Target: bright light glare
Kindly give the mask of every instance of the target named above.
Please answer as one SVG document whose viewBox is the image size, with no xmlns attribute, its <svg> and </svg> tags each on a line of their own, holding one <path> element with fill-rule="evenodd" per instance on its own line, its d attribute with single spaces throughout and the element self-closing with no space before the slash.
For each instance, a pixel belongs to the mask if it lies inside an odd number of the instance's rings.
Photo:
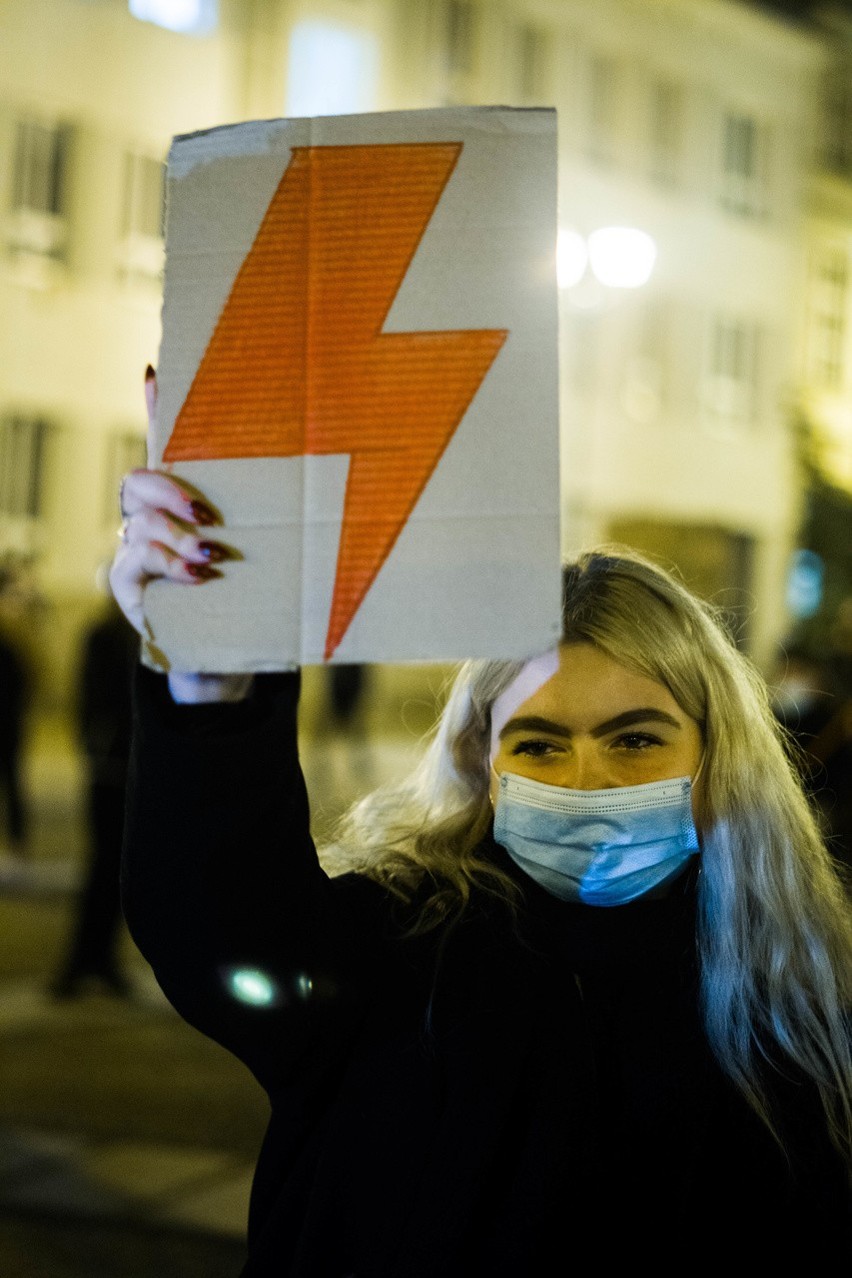
<svg viewBox="0 0 852 1278">
<path fill-rule="evenodd" d="M 175 32 L 199 34 L 212 29 L 216 22 L 216 0 L 129 0 L 129 10 L 131 15 L 141 20 L 150 22 Z"/>
<path fill-rule="evenodd" d="M 558 231 L 557 246 L 557 281 L 560 288 L 566 289 L 575 286 L 581 279 L 585 272 L 588 258 L 585 239 L 578 231 L 568 228 L 563 228 Z"/>
<path fill-rule="evenodd" d="M 305 1000 L 311 997 L 314 988 L 313 981 L 309 975 L 305 973 L 301 973 L 294 979 L 294 985 L 295 991 L 298 997 Z"/>
<path fill-rule="evenodd" d="M 594 273 L 601 283 L 614 288 L 634 288 L 645 284 L 651 275 L 656 257 L 656 245 L 651 236 L 640 230 L 628 227 L 606 227 L 593 231 L 588 238 L 589 260 Z"/>
<path fill-rule="evenodd" d="M 799 549 L 794 553 L 787 583 L 787 605 L 794 617 L 804 619 L 814 616 L 819 610 L 823 600 L 825 565 L 821 557 L 811 550 Z"/>
<path fill-rule="evenodd" d="M 251 968 L 237 968 L 228 972 L 227 983 L 231 995 L 238 1001 L 253 1007 L 269 1007 L 277 1001 L 277 985 L 263 970 Z"/>
<path fill-rule="evenodd" d="M 328 21 L 306 20 L 296 25 L 291 36 L 287 83 L 286 111 L 289 116 L 298 117 L 343 114 L 370 110 L 373 106 L 378 67 L 378 53 L 375 39 L 369 33 Z"/>
</svg>

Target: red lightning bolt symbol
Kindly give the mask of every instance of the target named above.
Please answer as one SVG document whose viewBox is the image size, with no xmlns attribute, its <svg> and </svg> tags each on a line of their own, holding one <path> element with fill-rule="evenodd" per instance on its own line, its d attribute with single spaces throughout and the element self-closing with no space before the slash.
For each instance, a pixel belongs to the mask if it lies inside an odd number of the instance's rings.
<svg viewBox="0 0 852 1278">
<path fill-rule="evenodd" d="M 296 147 L 251 248 L 239 272 L 163 454 L 166 461 L 350 453 L 336 576 L 325 648 L 326 659 L 337 648 L 506 337 L 506 330 L 382 333 L 382 325 L 461 151 L 461 143 Z"/>
</svg>

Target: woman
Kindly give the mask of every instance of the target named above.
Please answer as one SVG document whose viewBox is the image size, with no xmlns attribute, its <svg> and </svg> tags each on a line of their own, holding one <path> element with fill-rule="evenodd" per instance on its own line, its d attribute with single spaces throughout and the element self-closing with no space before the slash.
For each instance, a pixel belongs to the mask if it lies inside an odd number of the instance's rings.
<svg viewBox="0 0 852 1278">
<path fill-rule="evenodd" d="M 380 1278 L 536 1278 L 590 1263 L 645 1262 L 678 1274 L 689 1260 L 830 1263 L 852 1256 L 850 1006 L 852 1002 L 852 929 L 843 889 L 788 760 L 762 683 L 706 606 L 641 556 L 588 553 L 565 571 L 564 642 L 527 662 L 477 661 L 462 665 L 422 761 L 410 779 L 367 797 L 343 820 L 333 846 L 316 856 L 295 745 L 299 673 L 247 676 L 138 673 L 123 886 L 127 923 L 171 1002 L 188 1021 L 245 1061 L 269 1096 L 271 1116 L 253 1187 L 244 1274 Z M 124 482 L 125 537 L 112 569 L 112 589 L 141 634 L 143 586 L 154 577 L 197 586 L 224 569 L 227 550 L 210 537 L 216 514 L 174 476 L 140 470 Z"/>
</svg>

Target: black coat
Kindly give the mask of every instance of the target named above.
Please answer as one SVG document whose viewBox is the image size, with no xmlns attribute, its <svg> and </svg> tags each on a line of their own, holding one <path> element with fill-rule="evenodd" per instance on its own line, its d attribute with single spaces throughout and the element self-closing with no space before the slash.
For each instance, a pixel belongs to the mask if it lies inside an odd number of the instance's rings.
<svg viewBox="0 0 852 1278">
<path fill-rule="evenodd" d="M 30 696 L 30 677 L 21 652 L 12 640 L 0 632 L 0 760 L 17 760 L 21 748 L 25 718 Z"/>
<path fill-rule="evenodd" d="M 178 1012 L 245 1062 L 270 1097 L 271 1117 L 253 1188 L 245 1277 L 382 1278 L 521 1278 L 586 1271 L 584 1257 L 653 1263 L 658 1272 L 713 1261 L 852 1258 L 852 1204 L 847 1177 L 827 1144 L 815 1098 L 808 1087 L 777 1079 L 792 1166 L 713 1061 L 699 1024 L 696 989 L 694 876 L 686 876 L 667 898 L 607 909 L 560 903 L 528 880 L 493 842 L 484 850 L 522 883 L 526 901 L 516 923 L 503 903 L 477 892 L 460 923 L 447 931 L 405 940 L 400 907 L 374 883 L 351 874 L 331 881 L 320 870 L 309 834 L 307 802 L 296 753 L 297 675 L 259 675 L 253 699 L 237 706 L 173 706 L 163 677 L 139 670 L 123 876 L 125 911 L 132 934 Z M 256 969 L 270 981 L 271 1003 L 255 1007 L 233 997 L 233 972 Z"/>
</svg>

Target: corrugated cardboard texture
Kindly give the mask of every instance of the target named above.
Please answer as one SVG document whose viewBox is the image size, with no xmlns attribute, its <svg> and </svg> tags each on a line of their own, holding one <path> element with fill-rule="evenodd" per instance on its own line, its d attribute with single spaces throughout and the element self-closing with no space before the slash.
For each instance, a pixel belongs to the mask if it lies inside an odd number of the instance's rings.
<svg viewBox="0 0 852 1278">
<path fill-rule="evenodd" d="M 222 539 L 240 552 L 221 580 L 194 590 L 156 582 L 146 593 L 146 615 L 160 662 L 179 669 L 260 670 L 321 661 L 441 661 L 469 655 L 522 655 L 551 645 L 559 631 L 558 432 L 555 262 L 556 208 L 555 114 L 548 111 L 469 108 L 244 124 L 174 139 L 169 159 L 166 265 L 158 414 L 149 445 L 149 464 L 169 466 L 198 486 L 224 514 Z"/>
</svg>

